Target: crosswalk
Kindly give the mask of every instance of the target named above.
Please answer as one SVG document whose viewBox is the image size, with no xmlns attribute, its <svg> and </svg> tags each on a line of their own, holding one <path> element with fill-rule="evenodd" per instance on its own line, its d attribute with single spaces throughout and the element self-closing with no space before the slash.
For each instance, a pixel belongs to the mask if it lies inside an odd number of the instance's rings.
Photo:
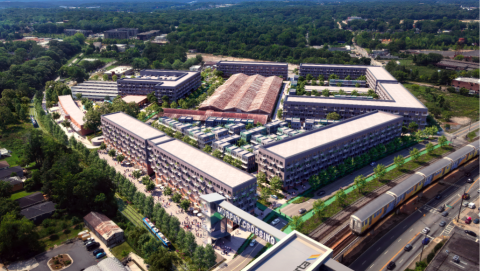
<svg viewBox="0 0 480 271">
<path fill-rule="evenodd" d="M 437 210 L 437 208 L 432 207 L 428 205 L 423 205 L 421 209 L 428 212 L 435 214 L 441 215 L 442 213 Z M 453 219 L 447 215 L 445 218 L 446 219 Z"/>
<path fill-rule="evenodd" d="M 453 230 L 456 227 L 450 223 L 451 224 L 448 224 L 445 228 L 442 233 L 442 235 L 450 235 Z"/>
</svg>

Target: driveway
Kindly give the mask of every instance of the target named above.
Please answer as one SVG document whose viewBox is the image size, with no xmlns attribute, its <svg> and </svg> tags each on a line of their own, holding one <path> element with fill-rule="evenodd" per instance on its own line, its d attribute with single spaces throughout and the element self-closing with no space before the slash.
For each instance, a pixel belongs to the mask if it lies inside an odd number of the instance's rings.
<svg viewBox="0 0 480 271">
<path fill-rule="evenodd" d="M 79 241 L 75 241 L 74 243 L 63 245 L 57 248 L 43 253 L 36 256 L 35 257 L 39 264 L 39 266 L 31 270 L 34 271 L 51 271 L 47 265 L 48 260 L 54 256 L 61 254 L 69 254 L 73 261 L 72 265 L 67 269 L 77 271 L 90 266 L 95 265 L 99 262 L 92 254 L 92 252 L 87 251 L 83 244 L 83 242 Z"/>
</svg>

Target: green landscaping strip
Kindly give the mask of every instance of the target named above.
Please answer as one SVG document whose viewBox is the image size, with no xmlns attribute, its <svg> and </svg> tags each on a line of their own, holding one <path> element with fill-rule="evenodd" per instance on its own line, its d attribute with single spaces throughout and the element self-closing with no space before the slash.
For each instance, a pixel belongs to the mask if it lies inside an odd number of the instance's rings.
<svg viewBox="0 0 480 271">
<path fill-rule="evenodd" d="M 37 192 L 41 192 L 39 191 L 28 192 L 26 191 L 21 191 L 19 192 L 13 193 L 10 198 L 12 200 L 14 200 L 25 197 L 26 196 L 30 195 Z"/>
<path fill-rule="evenodd" d="M 306 214 L 301 217 L 302 221 L 304 222 L 313 217 L 314 214 L 313 209 L 309 211 Z M 336 196 L 332 196 L 332 197 L 326 200 L 324 209 L 336 201 Z M 348 188 L 344 190 L 345 194 L 352 192 L 356 189 L 356 185 L 353 185 Z M 376 179 L 375 175 L 373 175 L 365 179 L 367 183 Z M 387 167 L 386 172 L 388 172 L 397 168 L 396 164 L 391 166 Z M 283 232 L 287 233 L 287 234 L 291 232 L 292 230 L 290 224 Z M 405 164 L 413 160 L 412 156 L 405 159 Z M 419 153 L 422 155 L 428 154 L 427 150 L 425 150 Z M 442 147 L 438 144 L 434 146 L 434 150 L 440 147 Z M 448 145 L 451 142 L 447 141 L 444 145 Z"/>
</svg>

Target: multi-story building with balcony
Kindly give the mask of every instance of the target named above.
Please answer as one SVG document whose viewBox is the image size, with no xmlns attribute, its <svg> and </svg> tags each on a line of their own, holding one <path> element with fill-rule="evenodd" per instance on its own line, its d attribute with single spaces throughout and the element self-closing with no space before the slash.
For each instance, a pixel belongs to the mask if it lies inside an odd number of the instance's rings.
<svg viewBox="0 0 480 271">
<path fill-rule="evenodd" d="M 107 39 L 127 39 L 134 38 L 136 37 L 138 33 L 138 29 L 136 28 L 117 28 L 119 29 L 115 29 L 109 30 L 104 32 L 104 38 Z"/>
<path fill-rule="evenodd" d="M 155 173 L 157 184 L 163 183 L 193 202 L 199 205 L 199 196 L 212 193 L 219 193 L 228 199 L 231 203 L 247 212 L 253 212 L 256 200 L 256 181 L 255 177 L 179 140 L 168 137 L 162 132 L 122 112 L 102 115 L 102 128 L 108 148 L 113 148 L 125 155 L 129 161 L 150 174 Z"/>
<path fill-rule="evenodd" d="M 192 91 L 198 88 L 201 83 L 201 77 L 199 72 L 176 71 L 164 70 L 140 70 L 140 75 L 135 78 L 122 78 L 117 80 L 119 95 L 125 96 L 126 95 L 147 95 L 153 91 L 160 102 L 163 96 L 168 96 L 170 101 L 171 102 L 175 101 L 188 95 Z"/>
<path fill-rule="evenodd" d="M 259 62 L 237 61 L 221 61 L 217 63 L 217 70 L 222 71 L 226 77 L 233 75 L 233 74 L 242 73 L 246 75 L 254 75 L 258 74 L 266 77 L 273 76 L 278 76 L 287 79 L 288 75 L 288 63 L 264 62 Z"/>
<path fill-rule="evenodd" d="M 316 174 L 325 169 L 343 162 L 346 158 L 360 155 L 379 144 L 385 144 L 401 135 L 401 131 L 403 120 L 401 116 L 380 111 L 376 111 L 358 116 L 286 139 L 259 147 L 256 159 L 258 170 L 265 173 L 268 179 L 278 176 L 283 182 L 284 188 L 290 188 L 307 181 L 311 175 Z"/>
</svg>

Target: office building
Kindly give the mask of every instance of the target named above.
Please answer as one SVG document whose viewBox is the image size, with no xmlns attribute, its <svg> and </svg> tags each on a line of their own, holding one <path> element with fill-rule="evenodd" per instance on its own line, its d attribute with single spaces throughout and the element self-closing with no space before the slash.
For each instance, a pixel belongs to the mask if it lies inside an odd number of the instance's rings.
<svg viewBox="0 0 480 271">
<path fill-rule="evenodd" d="M 64 95 L 58 96 L 59 102 L 59 113 L 63 116 L 65 120 L 69 120 L 71 124 L 70 127 L 82 136 L 86 135 L 93 132 L 93 131 L 89 129 L 84 126 L 85 123 L 84 118 L 85 114 L 77 105 L 73 100 L 71 95 Z"/>
<path fill-rule="evenodd" d="M 199 110 L 211 110 L 227 112 L 248 113 L 264 114 L 271 115 L 275 107 L 278 96 L 283 83 L 281 78 L 275 76 L 265 77 L 261 75 L 253 75 L 249 76 L 242 73 L 238 73 L 233 75 L 221 86 L 215 91 L 213 95 L 199 105 Z"/>
<path fill-rule="evenodd" d="M 462 87 L 467 89 L 471 95 L 479 95 L 480 85 L 480 79 L 476 78 L 471 78 L 459 77 L 452 80 L 451 84 L 455 89 L 458 93 Z"/>
<path fill-rule="evenodd" d="M 249 174 L 226 163 L 196 148 L 181 141 L 168 137 L 162 132 L 122 112 L 102 115 L 102 128 L 107 146 L 115 149 L 124 154 L 127 158 L 150 174 L 155 172 L 157 182 L 169 186 L 184 197 L 198 204 L 200 195 L 216 192 L 224 196 L 237 207 L 249 212 L 253 212 L 256 200 L 256 178 Z"/>
<path fill-rule="evenodd" d="M 224 76 L 227 77 L 238 73 L 242 73 L 248 75 L 254 75 L 258 74 L 266 77 L 275 76 L 281 77 L 287 80 L 288 74 L 288 63 L 266 62 L 259 62 L 237 61 L 219 61 L 216 65 L 216 69 L 223 72 Z"/>
<path fill-rule="evenodd" d="M 149 31 L 137 34 L 137 38 L 140 40 L 148 40 L 153 37 L 159 34 L 160 32 L 160 30 L 151 30 Z"/>
<path fill-rule="evenodd" d="M 260 171 L 266 173 L 268 180 L 277 175 L 283 182 L 284 188 L 291 188 L 304 182 L 312 175 L 343 162 L 347 158 L 360 155 L 379 144 L 385 144 L 401 135 L 401 131 L 403 120 L 401 116 L 379 111 L 375 111 L 355 117 L 289 138 L 260 147 L 256 159 Z"/>
<path fill-rule="evenodd" d="M 138 33 L 138 29 L 136 28 L 117 28 L 119 29 L 115 29 L 109 30 L 104 32 L 104 38 L 107 39 L 127 39 L 134 38 L 136 37 Z"/>
<path fill-rule="evenodd" d="M 147 95 L 152 92 L 155 92 L 157 99 L 162 102 L 162 96 L 168 96 L 170 103 L 188 95 L 192 91 L 196 90 L 201 85 L 201 77 L 199 72 L 176 71 L 166 70 L 149 70 L 140 70 L 140 75 L 135 78 L 121 78 L 117 80 L 119 94 L 123 96 L 126 95 Z"/>
<path fill-rule="evenodd" d="M 117 82 L 103 81 L 95 81 L 87 81 L 83 82 L 71 87 L 72 95 L 73 97 L 77 97 L 77 94 L 81 94 L 82 96 L 91 100 L 99 101 L 103 101 L 107 97 L 112 101 L 118 94 Z"/>
</svg>

